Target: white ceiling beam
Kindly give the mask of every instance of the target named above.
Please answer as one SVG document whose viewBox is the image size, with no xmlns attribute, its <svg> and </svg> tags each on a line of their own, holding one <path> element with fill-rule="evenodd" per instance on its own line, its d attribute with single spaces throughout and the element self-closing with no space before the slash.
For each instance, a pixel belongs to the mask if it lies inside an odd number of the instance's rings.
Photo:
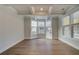
<svg viewBox="0 0 79 59">
<path fill-rule="evenodd" d="M 53 6 L 52 8 L 50 5 L 48 13 L 51 14 Z"/>
<path fill-rule="evenodd" d="M 35 15 L 35 8 L 33 7 L 31 7 L 33 15 L 34 13 Z"/>
</svg>

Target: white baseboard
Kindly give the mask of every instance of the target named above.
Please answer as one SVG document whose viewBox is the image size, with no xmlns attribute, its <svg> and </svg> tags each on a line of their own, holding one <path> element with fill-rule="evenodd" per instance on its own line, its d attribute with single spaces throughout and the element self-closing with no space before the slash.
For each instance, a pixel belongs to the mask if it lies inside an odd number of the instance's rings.
<svg viewBox="0 0 79 59">
<path fill-rule="evenodd" d="M 28 37 L 24 37 L 24 39 L 33 39 L 29 37 Z"/>
<path fill-rule="evenodd" d="M 70 42 L 67 41 L 62 39 L 63 38 L 60 38 L 58 39 L 65 43 L 78 50 L 79 50 L 79 46 Z"/>
<path fill-rule="evenodd" d="M 24 40 L 25 39 L 21 40 L 23 39 L 16 41 L 15 43 L 11 44 L 7 47 L 3 49 L 0 50 L 0 54 L 7 50 L 8 49 L 12 47 L 18 43 Z"/>
</svg>

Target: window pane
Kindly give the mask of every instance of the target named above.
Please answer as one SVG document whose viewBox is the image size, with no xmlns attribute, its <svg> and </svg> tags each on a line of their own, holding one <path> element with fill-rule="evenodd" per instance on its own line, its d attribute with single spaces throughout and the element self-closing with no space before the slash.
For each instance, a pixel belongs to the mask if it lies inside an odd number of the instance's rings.
<svg viewBox="0 0 79 59">
<path fill-rule="evenodd" d="M 32 33 L 35 34 L 36 34 L 36 27 L 32 27 Z"/>
<path fill-rule="evenodd" d="M 79 21 L 79 11 L 78 11 L 74 13 L 73 16 L 73 37 L 75 38 L 79 38 L 79 23 L 78 25 Z"/>
<path fill-rule="evenodd" d="M 32 19 L 32 24 L 30 25 L 34 26 L 37 26 L 37 21 L 33 20 Z"/>
<path fill-rule="evenodd" d="M 43 27 L 38 27 L 38 33 L 44 34 L 45 32 L 45 28 Z"/>
<path fill-rule="evenodd" d="M 32 28 L 31 32 L 31 36 L 32 38 L 36 38 L 37 30 L 37 21 L 36 20 L 32 20 L 31 23 Z"/>
<path fill-rule="evenodd" d="M 39 21 L 38 24 L 38 26 L 43 27 L 44 26 L 44 22 L 43 21 Z"/>
<path fill-rule="evenodd" d="M 73 30 L 74 34 L 74 38 L 79 38 L 79 24 L 75 25 L 74 24 Z"/>
<path fill-rule="evenodd" d="M 46 26 L 51 26 L 51 21 L 49 20 L 50 21 L 46 21 Z"/>
<path fill-rule="evenodd" d="M 64 35 L 66 38 L 70 38 L 71 37 L 71 33 L 70 26 L 66 26 L 65 28 L 64 26 Z"/>
<path fill-rule="evenodd" d="M 63 25 L 69 25 L 70 23 L 70 21 L 69 16 L 65 16 L 67 17 L 64 17 L 63 21 Z"/>
<path fill-rule="evenodd" d="M 73 18 L 73 24 L 79 23 L 79 11 L 78 11 L 74 13 L 73 16 L 74 20 Z"/>
</svg>

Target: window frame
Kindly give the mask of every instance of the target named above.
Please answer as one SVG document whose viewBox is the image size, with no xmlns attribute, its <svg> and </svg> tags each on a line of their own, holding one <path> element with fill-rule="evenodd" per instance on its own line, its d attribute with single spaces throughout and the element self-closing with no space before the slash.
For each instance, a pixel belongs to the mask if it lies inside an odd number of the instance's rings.
<svg viewBox="0 0 79 59">
<path fill-rule="evenodd" d="M 66 21 L 65 17 L 66 17 L 70 18 L 66 20 L 70 23 L 69 24 L 67 23 L 68 24 L 63 24 L 63 25 L 62 28 L 62 34 L 65 38 L 66 34 L 65 36 L 65 28 L 67 27 L 71 28 L 69 29 L 70 33 L 70 38 L 74 36 L 72 36 L 71 26 L 72 28 L 71 23 L 71 15 L 65 15 L 62 20 L 63 23 L 65 23 L 63 22 L 65 18 Z"/>
</svg>

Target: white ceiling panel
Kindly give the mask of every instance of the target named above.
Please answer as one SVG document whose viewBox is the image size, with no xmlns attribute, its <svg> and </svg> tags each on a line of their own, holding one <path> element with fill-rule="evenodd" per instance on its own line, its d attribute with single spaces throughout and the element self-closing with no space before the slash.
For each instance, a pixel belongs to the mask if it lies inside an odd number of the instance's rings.
<svg viewBox="0 0 79 59">
<path fill-rule="evenodd" d="M 52 5 L 48 4 L 47 5 L 45 4 L 41 4 L 37 5 L 36 3 L 36 5 L 28 4 L 10 4 L 7 6 L 10 6 L 16 9 L 19 14 L 25 14 L 23 15 L 28 14 L 28 15 L 31 14 L 29 15 L 34 14 L 41 14 L 39 15 L 47 14 L 45 15 L 52 14 L 63 14 L 70 8 L 75 6 L 77 5 L 62 5 L 54 4 L 56 5 L 50 4 Z M 42 9 L 42 10 L 41 11 L 41 9 Z"/>
</svg>

